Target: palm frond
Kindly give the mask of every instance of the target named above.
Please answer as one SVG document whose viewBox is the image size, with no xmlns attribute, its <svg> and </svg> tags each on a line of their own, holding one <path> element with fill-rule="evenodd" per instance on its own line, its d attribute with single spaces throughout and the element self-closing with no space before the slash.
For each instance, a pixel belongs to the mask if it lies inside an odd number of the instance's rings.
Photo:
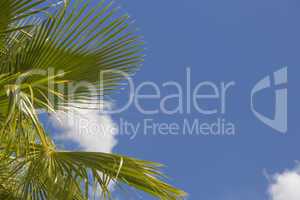
<svg viewBox="0 0 300 200">
<path fill-rule="evenodd" d="M 61 3 L 44 0 L 1 0 L 0 5 L 1 10 L 0 15 L 0 199 L 23 200 L 39 200 L 43 199 L 64 200 L 87 200 L 92 195 L 100 191 L 102 199 L 108 199 L 112 196 L 108 187 L 111 182 L 128 185 L 148 193 L 163 200 L 174 200 L 181 199 L 185 196 L 184 192 L 167 184 L 163 180 L 163 176 L 159 171 L 161 165 L 153 162 L 144 161 L 119 155 L 90 152 L 72 152 L 58 151 L 52 141 L 51 135 L 46 133 L 41 124 L 38 117 L 38 110 L 43 109 L 49 112 L 56 112 L 59 107 L 79 103 L 83 108 L 85 103 L 104 97 L 119 86 L 123 80 L 134 73 L 143 61 L 141 37 L 137 35 L 128 15 L 119 15 L 115 6 L 112 2 L 103 0 L 98 2 L 97 6 L 93 6 L 82 0 L 64 1 L 64 9 L 52 9 Z M 89 83 L 87 87 L 79 88 L 71 92 L 66 90 L 72 84 L 83 83 Z M 41 13 L 47 13 L 44 18 Z"/>
<path fill-rule="evenodd" d="M 11 34 L 17 32 L 21 32 L 26 33 L 26 29 L 35 25 L 28 19 L 33 16 L 35 16 L 40 13 L 47 10 L 51 7 L 47 0 L 30 0 L 32 1 L 24 0 L 2 0 L 0 4 L 1 9 L 0 16 L 0 52 L 5 53 L 8 49 L 7 44 L 8 40 L 12 40 Z"/>
<path fill-rule="evenodd" d="M 36 192 L 37 199 L 47 198 L 51 195 L 58 199 L 69 199 L 67 198 L 62 198 L 61 194 L 76 194 L 77 198 L 87 198 L 93 195 L 89 188 L 93 185 L 99 188 L 103 196 L 110 196 L 109 185 L 112 181 L 117 184 L 125 184 L 137 188 L 163 200 L 175 200 L 180 199 L 185 196 L 184 192 L 173 187 L 159 180 L 164 176 L 157 170 L 162 165 L 152 162 L 139 160 L 132 158 L 119 155 L 93 152 L 70 152 L 50 150 L 38 145 L 33 145 L 30 152 L 28 152 L 17 160 L 9 162 L 11 170 L 9 181 L 15 179 L 13 175 L 18 171 L 26 171 L 18 188 L 22 188 L 14 192 L 24 199 L 32 195 L 32 191 Z"/>
<path fill-rule="evenodd" d="M 105 4 L 105 1 L 101 1 L 98 5 L 92 8 L 83 3 L 75 3 L 68 8 L 63 14 L 49 19 L 36 28 L 35 32 L 27 44 L 13 55 L 10 62 L 6 62 L 2 67 L 11 72 L 27 72 L 33 70 L 46 70 L 51 69 L 56 72 L 63 71 L 64 73 L 60 80 L 64 83 L 73 84 L 73 82 L 87 81 L 92 87 L 86 87 L 80 88 L 67 96 L 69 103 L 79 102 L 85 102 L 88 100 L 94 99 L 98 96 L 102 96 L 108 91 L 114 88 L 123 80 L 137 69 L 143 60 L 141 52 L 142 43 L 140 37 L 135 34 L 130 25 L 130 18 L 126 15 L 116 16 L 117 9 L 113 7 L 112 3 Z M 47 96 L 49 90 L 44 93 Z"/>
</svg>

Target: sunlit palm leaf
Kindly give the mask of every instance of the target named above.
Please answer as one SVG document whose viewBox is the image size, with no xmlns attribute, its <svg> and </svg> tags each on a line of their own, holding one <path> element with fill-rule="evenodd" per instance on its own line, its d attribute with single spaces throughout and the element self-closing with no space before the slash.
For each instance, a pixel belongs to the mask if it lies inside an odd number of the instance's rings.
<svg viewBox="0 0 300 200">
<path fill-rule="evenodd" d="M 19 23 L 41 12 L 45 11 L 51 7 L 47 0 L 34 0 L 30 1 L 26 0 L 2 0 L 0 3 L 1 10 L 0 15 L 0 52 L 4 53 L 7 49 L 7 40 L 11 40 L 11 35 L 13 32 L 20 31 L 26 32 L 26 28 L 32 27 L 35 24 L 28 21 L 25 23 Z"/>
<path fill-rule="evenodd" d="M 24 47 L 14 55 L 12 59 L 3 66 L 8 71 L 19 72 L 17 71 L 25 72 L 31 70 L 45 70 L 52 69 L 56 72 L 63 71 L 66 73 L 60 79 L 71 84 L 75 81 L 87 81 L 97 87 L 89 88 L 81 88 L 67 97 L 71 101 L 75 101 L 95 99 L 95 96 L 101 96 L 108 90 L 113 89 L 123 79 L 134 72 L 143 60 L 140 53 L 142 44 L 138 36 L 135 35 L 130 25 L 128 15 L 116 16 L 116 10 L 111 3 L 107 4 L 102 0 L 96 7 L 90 8 L 86 4 L 76 3 L 66 10 L 62 16 L 49 19 L 37 28 L 33 36 Z"/>
<path fill-rule="evenodd" d="M 25 157 L 19 157 L 19 159 L 10 163 L 11 171 L 16 173 L 10 173 L 10 183 L 14 176 L 12 175 L 18 175 L 17 171 L 27 171 L 21 179 L 22 182 L 14 193 L 25 199 L 31 195 L 32 191 L 36 192 L 37 199 L 41 199 L 50 195 L 54 198 L 64 199 L 53 194 L 61 194 L 62 191 L 70 190 L 72 195 L 76 195 L 78 199 L 91 196 L 89 187 L 94 184 L 102 190 L 102 192 L 108 191 L 109 182 L 114 182 L 118 184 L 127 184 L 136 188 L 147 192 L 158 198 L 166 200 L 174 200 L 179 199 L 185 195 L 185 193 L 159 180 L 163 176 L 157 170 L 160 165 L 156 163 L 134 159 L 117 155 L 101 153 L 83 152 L 62 152 L 46 149 L 41 146 L 32 146 L 30 153 L 28 151 Z M 80 187 L 87 189 L 80 190 Z"/>
<path fill-rule="evenodd" d="M 163 182 L 162 176 L 157 169 L 161 166 L 151 162 L 138 160 L 118 155 L 88 152 L 69 152 L 57 151 L 50 137 L 43 128 L 38 119 L 37 109 L 44 109 L 53 113 L 61 105 L 73 105 L 79 102 L 82 107 L 85 103 L 103 96 L 116 87 L 136 70 L 142 61 L 142 43 L 127 15 L 118 15 L 112 2 L 101 1 L 94 7 L 84 1 L 78 0 L 70 2 L 64 1 L 64 9 L 52 9 L 61 5 L 62 1 L 30 0 L 2 0 L 0 4 L 0 147 L 0 199 L 23 200 L 38 200 L 42 199 L 65 200 L 88 200 L 92 194 L 101 191 L 101 198 L 110 198 L 109 183 L 125 184 L 146 192 L 158 198 L 165 200 L 183 199 L 185 193 Z M 58 90 L 62 86 L 68 87 L 72 83 L 79 83 L 86 80 L 93 86 L 79 89 L 70 94 L 65 90 Z M 42 17 L 40 13 L 47 13 L 46 17 Z M 49 75 L 49 69 L 55 73 Z M 48 87 L 49 81 L 53 87 Z"/>
</svg>

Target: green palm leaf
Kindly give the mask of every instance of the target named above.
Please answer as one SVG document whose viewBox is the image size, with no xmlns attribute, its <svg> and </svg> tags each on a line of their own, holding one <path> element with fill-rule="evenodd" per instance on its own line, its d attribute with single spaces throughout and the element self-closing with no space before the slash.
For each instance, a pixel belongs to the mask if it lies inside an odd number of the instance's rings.
<svg viewBox="0 0 300 200">
<path fill-rule="evenodd" d="M 100 198 L 110 199 L 111 195 L 109 187 L 110 183 L 130 186 L 148 193 L 160 199 L 167 200 L 181 199 L 185 196 L 184 192 L 162 181 L 164 177 L 159 171 L 160 165 L 156 163 L 145 161 L 119 155 L 90 152 L 74 152 L 58 151 L 49 134 L 46 133 L 39 121 L 37 110 L 43 109 L 49 112 L 55 112 L 64 106 L 68 107 L 77 103 L 84 109 L 86 103 L 104 97 L 119 86 L 128 76 L 132 75 L 143 61 L 141 37 L 137 35 L 129 17 L 125 15 L 119 15 L 113 3 L 108 1 L 99 1 L 97 6 L 91 7 L 89 1 L 77 0 L 69 2 L 64 1 L 63 9 L 59 8 L 57 2 L 44 0 L 2 0 L 0 4 L 0 148 L 0 199 L 23 200 L 39 199 L 67 200 L 86 200 L 97 193 L 101 193 Z M 69 88 L 70 84 L 77 84 L 85 81 L 91 83 L 86 87 L 80 88 L 71 92 L 61 88 Z"/>
<path fill-rule="evenodd" d="M 10 43 L 12 38 L 12 34 L 18 31 L 25 33 L 28 28 L 34 25 L 33 21 L 30 21 L 29 18 L 37 14 L 45 11 L 51 7 L 51 4 L 46 0 L 37 0 L 33 1 L 23 0 L 2 0 L 0 3 L 1 10 L 0 15 L 0 53 L 5 54 L 9 47 L 8 46 Z"/>
<path fill-rule="evenodd" d="M 61 71 L 65 72 L 61 80 L 70 84 L 75 81 L 88 81 L 92 84 L 98 86 L 95 88 L 81 88 L 68 97 L 69 101 L 77 102 L 83 99 L 88 100 L 95 99 L 95 96 L 104 94 L 117 86 L 119 82 L 127 76 L 133 73 L 142 62 L 141 47 L 142 43 L 137 35 L 133 33 L 129 25 L 130 21 L 127 15 L 115 17 L 116 9 L 112 7 L 112 3 L 106 4 L 102 0 L 96 7 L 88 8 L 87 4 L 78 3 L 72 6 L 73 8 L 64 12 L 62 16 L 51 18 L 46 21 L 37 27 L 31 39 L 27 41 L 25 46 L 11 56 L 10 61 L 5 63 L 2 67 L 7 71 L 18 72 L 26 72 L 32 70 L 47 70 L 50 68 L 56 72 Z M 99 81 L 100 76 L 105 77 Z M 92 89 L 94 93 L 90 93 Z"/>
</svg>

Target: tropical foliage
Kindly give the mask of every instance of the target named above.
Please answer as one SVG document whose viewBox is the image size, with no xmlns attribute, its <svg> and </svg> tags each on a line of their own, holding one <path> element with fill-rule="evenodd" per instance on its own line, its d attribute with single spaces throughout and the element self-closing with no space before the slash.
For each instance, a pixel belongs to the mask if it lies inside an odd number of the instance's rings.
<svg viewBox="0 0 300 200">
<path fill-rule="evenodd" d="M 132 187 L 164 200 L 181 199 L 185 196 L 184 192 L 162 181 L 163 175 L 157 170 L 162 166 L 156 163 L 145 161 L 119 155 L 91 152 L 71 152 L 58 150 L 51 138 L 51 134 L 47 133 L 39 121 L 38 112 L 42 110 L 51 113 L 66 109 L 73 105 L 79 105 L 83 108 L 90 102 L 106 97 L 110 92 L 118 87 L 126 76 L 131 76 L 143 61 L 141 37 L 137 35 L 128 15 L 120 15 L 117 9 L 112 2 L 98 0 L 96 5 L 83 0 L 65 1 L 35 0 L 0 0 L 0 199 L 17 200 L 40 200 L 44 199 L 63 200 L 69 199 L 84 200 L 93 198 L 108 199 L 112 198 L 109 185 L 113 182 L 117 187 L 128 186 Z M 89 82 L 88 87 L 81 87 L 71 92 L 66 89 L 71 84 L 81 83 L 85 81 Z"/>
</svg>

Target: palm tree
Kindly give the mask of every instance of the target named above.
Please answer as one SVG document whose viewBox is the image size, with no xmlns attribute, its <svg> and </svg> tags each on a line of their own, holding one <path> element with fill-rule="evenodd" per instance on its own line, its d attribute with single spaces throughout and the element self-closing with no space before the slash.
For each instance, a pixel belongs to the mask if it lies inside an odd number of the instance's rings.
<svg viewBox="0 0 300 200">
<path fill-rule="evenodd" d="M 145 192 L 157 198 L 167 200 L 184 199 L 185 193 L 164 182 L 164 177 L 159 171 L 160 165 L 156 163 L 114 154 L 91 152 L 72 152 L 59 150 L 41 124 L 38 117 L 38 111 L 42 110 L 53 113 L 76 104 L 84 108 L 91 101 L 98 100 L 108 95 L 121 84 L 125 74 L 131 76 L 143 61 L 141 37 L 137 35 L 130 22 L 128 15 L 119 15 L 112 2 L 99 1 L 95 7 L 83 0 L 68 1 L 30 0 L 0 0 L 0 199 L 19 200 L 39 200 L 43 199 L 64 200 L 68 199 L 81 200 L 89 199 L 97 192 L 101 194 L 99 198 L 111 199 L 110 183 L 114 183 L 117 187 L 128 186 Z M 97 86 L 81 88 L 71 94 L 64 89 L 58 89 L 78 82 L 87 81 Z M 56 71 L 55 75 L 49 75 L 49 69 Z M 106 72 L 99 81 L 98 74 Z"/>
</svg>

